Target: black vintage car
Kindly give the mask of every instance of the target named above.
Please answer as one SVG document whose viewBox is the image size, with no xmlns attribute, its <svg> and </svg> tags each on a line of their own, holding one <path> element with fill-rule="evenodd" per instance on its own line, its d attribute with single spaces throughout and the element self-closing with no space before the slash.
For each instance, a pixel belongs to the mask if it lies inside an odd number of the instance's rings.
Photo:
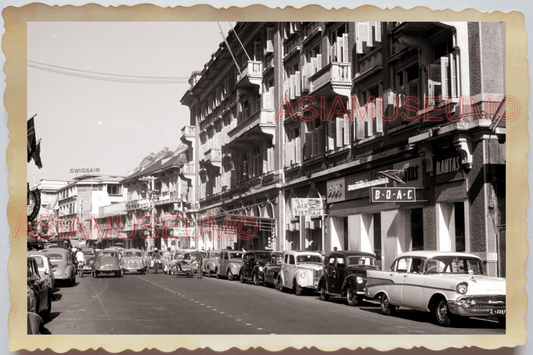
<svg viewBox="0 0 533 355">
<path fill-rule="evenodd" d="M 267 262 L 263 267 L 261 273 L 259 273 L 259 276 L 262 280 L 263 285 L 266 286 L 271 285 L 275 285 L 278 275 L 281 269 L 281 264 L 283 257 L 283 252 L 272 252 Z"/>
<path fill-rule="evenodd" d="M 260 285 L 262 282 L 260 274 L 262 273 L 264 266 L 269 259 L 272 252 L 268 250 L 252 250 L 246 252 L 243 257 L 243 264 L 240 271 L 240 281 L 244 283 L 248 280 L 253 280 L 255 285 Z"/>
<path fill-rule="evenodd" d="M 353 306 L 357 305 L 362 298 L 365 297 L 366 273 L 367 269 L 378 269 L 378 265 L 375 254 L 366 252 L 356 251 L 332 251 L 325 257 L 324 262 L 323 274 L 319 281 L 319 286 L 320 299 L 325 301 L 328 300 L 330 295 L 345 297 L 348 305 Z"/>
</svg>

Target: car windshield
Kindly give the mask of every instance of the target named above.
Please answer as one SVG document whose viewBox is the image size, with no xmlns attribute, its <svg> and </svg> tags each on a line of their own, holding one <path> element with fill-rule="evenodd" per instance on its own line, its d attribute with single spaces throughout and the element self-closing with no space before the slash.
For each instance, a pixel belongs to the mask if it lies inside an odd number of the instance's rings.
<svg viewBox="0 0 533 355">
<path fill-rule="evenodd" d="M 243 257 L 243 253 L 230 253 L 229 255 L 229 259 L 242 259 Z"/>
<path fill-rule="evenodd" d="M 84 250 L 82 251 L 84 255 L 89 256 L 94 255 L 94 252 L 91 250 Z"/>
<path fill-rule="evenodd" d="M 128 251 L 126 252 L 125 252 L 124 256 L 127 257 L 142 257 L 142 252 L 138 251 Z"/>
<path fill-rule="evenodd" d="M 476 258 L 465 256 L 438 256 L 428 260 L 426 267 L 426 273 L 435 273 L 458 274 L 484 275 L 482 261 Z"/>
<path fill-rule="evenodd" d="M 375 258 L 374 257 L 362 256 L 352 256 L 347 258 L 347 266 L 360 266 L 364 265 L 373 266 L 377 266 L 377 262 Z"/>
<path fill-rule="evenodd" d="M 36 261 L 38 268 L 42 268 L 44 267 L 44 263 L 43 258 L 39 257 L 34 257 L 34 258 Z"/>
<path fill-rule="evenodd" d="M 101 252 L 99 253 L 99 257 L 115 257 L 118 255 L 114 252 L 109 252 L 105 251 L 107 252 Z"/>
<path fill-rule="evenodd" d="M 257 260 L 258 261 L 267 262 L 270 256 L 270 254 L 256 254 L 255 256 Z"/>
<path fill-rule="evenodd" d="M 60 254 L 48 254 L 49 257 L 51 261 L 55 261 L 62 260 L 63 256 Z"/>
<path fill-rule="evenodd" d="M 307 255 L 298 255 L 297 258 L 297 262 L 298 264 L 313 263 L 322 263 L 322 259 L 320 256 L 309 254 L 305 254 Z"/>
</svg>

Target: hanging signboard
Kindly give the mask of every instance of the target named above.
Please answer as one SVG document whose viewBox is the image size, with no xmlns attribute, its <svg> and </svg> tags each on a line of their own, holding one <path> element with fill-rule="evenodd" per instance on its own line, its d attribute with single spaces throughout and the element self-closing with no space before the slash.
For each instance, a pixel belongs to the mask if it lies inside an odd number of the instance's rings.
<svg viewBox="0 0 533 355">
<path fill-rule="evenodd" d="M 324 214 L 324 203 L 323 199 L 319 198 L 292 198 L 292 216 L 320 216 Z"/>
<path fill-rule="evenodd" d="M 416 202 L 416 188 L 412 187 L 389 187 L 391 188 L 383 187 L 377 188 L 372 186 L 371 191 L 371 202 Z"/>
</svg>

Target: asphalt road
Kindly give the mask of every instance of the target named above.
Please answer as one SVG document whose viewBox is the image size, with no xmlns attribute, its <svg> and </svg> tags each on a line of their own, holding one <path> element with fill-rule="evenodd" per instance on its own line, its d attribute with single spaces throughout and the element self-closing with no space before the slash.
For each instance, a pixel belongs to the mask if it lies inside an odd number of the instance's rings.
<svg viewBox="0 0 533 355">
<path fill-rule="evenodd" d="M 317 294 L 306 294 L 299 296 L 286 292 L 281 293 L 273 288 L 223 279 L 207 278 L 200 279 L 181 276 L 176 278 L 163 274 L 153 274 L 152 270 L 148 275 L 125 275 L 119 278 L 110 275 L 92 279 L 87 273 L 83 279 L 78 277 L 75 287 L 61 286 L 55 294 L 50 321 L 45 324 L 46 329 L 52 334 L 296 334 L 504 334 L 505 330 L 495 322 L 473 319 L 464 319 L 450 328 L 435 326 L 432 315 L 400 308 L 393 317 L 382 315 L 377 302 L 363 302 L 357 307 L 348 307 L 342 299 L 331 298 L 328 302 L 320 301 Z"/>
</svg>

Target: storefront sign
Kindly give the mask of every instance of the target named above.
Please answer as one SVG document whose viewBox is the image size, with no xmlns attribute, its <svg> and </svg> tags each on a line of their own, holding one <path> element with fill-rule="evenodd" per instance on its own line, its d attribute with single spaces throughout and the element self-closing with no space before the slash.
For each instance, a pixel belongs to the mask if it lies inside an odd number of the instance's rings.
<svg viewBox="0 0 533 355">
<path fill-rule="evenodd" d="M 324 214 L 324 203 L 323 199 L 319 198 L 292 198 L 292 216 L 320 216 Z"/>
<path fill-rule="evenodd" d="M 460 154 L 454 149 L 447 149 L 447 150 L 436 152 L 434 156 L 434 167 L 435 183 L 437 184 L 462 179 L 464 179 L 464 171 L 462 167 L 462 159 Z"/>
<path fill-rule="evenodd" d="M 421 158 L 417 158 L 406 161 L 394 164 L 393 167 L 396 170 L 400 170 L 398 177 L 406 183 L 401 185 L 401 187 L 423 187 L 423 166 Z"/>
<path fill-rule="evenodd" d="M 376 186 L 386 184 L 389 182 L 389 178 L 381 178 L 375 180 L 369 181 L 357 182 L 353 184 L 348 185 L 347 190 L 349 191 Z"/>
<path fill-rule="evenodd" d="M 328 181 L 327 184 L 327 199 L 328 203 L 336 202 L 345 200 L 345 178 L 335 179 L 337 180 Z"/>
<path fill-rule="evenodd" d="M 412 202 L 416 201 L 416 189 L 412 187 L 402 187 L 380 188 L 373 187 L 371 190 L 371 202 Z"/>
</svg>

